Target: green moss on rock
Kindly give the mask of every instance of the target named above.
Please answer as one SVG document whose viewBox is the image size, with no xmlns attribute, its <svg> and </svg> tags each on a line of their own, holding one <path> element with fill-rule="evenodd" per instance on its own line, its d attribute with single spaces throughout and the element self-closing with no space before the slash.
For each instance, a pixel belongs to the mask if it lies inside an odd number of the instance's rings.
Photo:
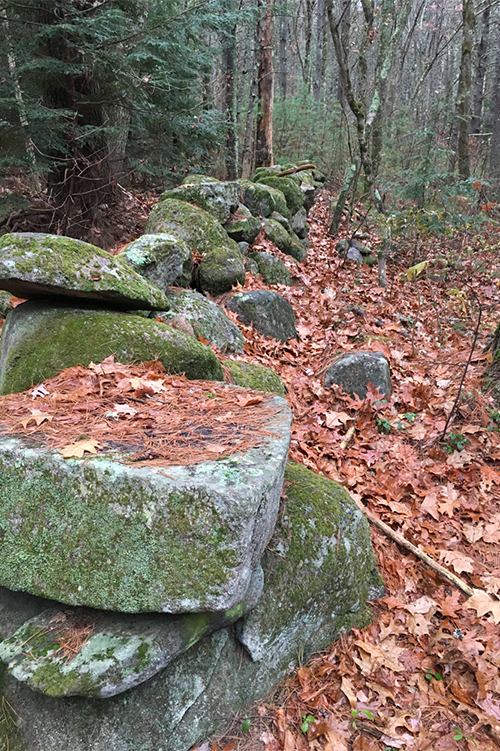
<svg viewBox="0 0 500 751">
<path fill-rule="evenodd" d="M 215 295 L 219 295 L 229 291 L 238 284 L 244 285 L 245 279 L 245 269 L 243 261 L 243 257 L 237 245 L 230 247 L 224 247 L 214 248 L 206 252 L 199 266 L 199 281 L 202 292 L 210 292 Z"/>
<path fill-rule="evenodd" d="M 28 302 L 19 306 L 10 313 L 4 325 L 1 343 L 0 368 L 0 394 L 13 393 L 25 390 L 42 381 L 52 377 L 65 368 L 80 364 L 86 366 L 92 361 L 98 363 L 113 353 L 120 362 L 161 360 L 169 372 L 186 374 L 188 378 L 202 378 L 212 380 L 221 380 L 222 372 L 216 357 L 210 348 L 164 324 L 129 314 L 95 309 L 79 309 L 50 306 L 44 303 Z"/>
<path fill-rule="evenodd" d="M 146 278 L 164 292 L 171 286 L 188 287 L 191 283 L 193 263 L 192 254 L 186 242 L 169 234 L 143 235 L 126 246 L 120 255 L 137 273 Z"/>
<path fill-rule="evenodd" d="M 273 211 L 277 211 L 288 219 L 290 214 L 285 197 L 281 191 L 270 186 L 259 183 L 253 183 L 248 180 L 242 179 L 237 182 L 241 185 L 242 202 L 251 212 L 255 216 L 269 217 Z"/>
<path fill-rule="evenodd" d="M 87 243 L 65 237 L 32 233 L 13 233 L 0 237 L 0 287 L 20 297 L 27 298 L 44 296 L 79 299 L 130 309 L 164 309 L 166 301 L 161 291 L 138 274 L 123 260 Z"/>
<path fill-rule="evenodd" d="M 255 251 L 248 256 L 257 263 L 258 269 L 266 283 L 271 285 L 276 284 L 280 284 L 290 286 L 293 284 L 291 273 L 282 261 L 272 254 L 261 251 Z"/>
<path fill-rule="evenodd" d="M 259 391 L 275 393 L 281 396 L 286 396 L 286 389 L 280 377 L 272 370 L 258 363 L 252 363 L 240 362 L 232 360 L 226 360 L 222 362 L 230 371 L 235 384 L 242 387 L 253 389 Z"/>
<path fill-rule="evenodd" d="M 304 199 L 302 192 L 296 182 L 288 176 L 284 177 L 272 177 L 264 177 L 260 179 L 261 183 L 278 190 L 282 192 L 285 197 L 286 202 L 289 212 L 293 215 L 303 207 Z"/>
<path fill-rule="evenodd" d="M 198 180 L 192 184 L 186 183 L 174 189 L 166 191 L 161 195 L 160 200 L 173 199 L 185 201 L 194 204 L 209 213 L 222 223 L 226 222 L 229 218 L 231 212 L 235 211 L 238 205 L 238 198 L 240 189 L 238 183 L 234 182 L 218 182 L 213 180 L 205 181 Z"/>
<path fill-rule="evenodd" d="M 163 233 L 170 233 L 186 242 L 189 248 L 198 253 L 207 253 L 212 250 L 223 247 L 238 249 L 236 243 L 230 239 L 220 223 L 206 211 L 183 201 L 175 199 L 168 199 L 160 202 L 153 207 L 146 226 L 146 233 L 152 234 Z"/>
</svg>

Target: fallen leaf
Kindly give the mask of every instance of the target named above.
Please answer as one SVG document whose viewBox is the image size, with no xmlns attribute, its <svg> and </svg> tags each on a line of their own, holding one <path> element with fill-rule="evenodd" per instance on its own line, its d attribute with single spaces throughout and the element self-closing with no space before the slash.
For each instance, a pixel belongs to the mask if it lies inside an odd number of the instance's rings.
<svg viewBox="0 0 500 751">
<path fill-rule="evenodd" d="M 458 573 L 467 572 L 472 573 L 474 569 L 474 560 L 458 551 L 441 551 L 440 557 L 446 564 L 450 566 Z"/>
<path fill-rule="evenodd" d="M 483 523 L 474 524 L 470 523 L 465 523 L 463 526 L 463 533 L 468 542 L 472 544 L 473 543 L 479 541 L 483 537 L 484 527 Z"/>
<path fill-rule="evenodd" d="M 120 414 L 122 414 L 132 416 L 136 415 L 138 411 L 129 405 L 127 404 L 114 404 L 113 406 L 115 411 Z"/>
<path fill-rule="evenodd" d="M 344 694 L 348 700 L 352 710 L 356 709 L 357 705 L 356 691 L 351 681 L 346 676 L 342 676 L 342 679 L 340 689 Z"/>
<path fill-rule="evenodd" d="M 263 401 L 264 397 L 262 396 L 247 396 L 249 397 L 242 396 L 238 396 L 237 399 L 240 406 L 244 407 L 257 404 Z"/>
<path fill-rule="evenodd" d="M 427 513 L 432 516 L 435 520 L 439 520 L 439 514 L 437 506 L 437 494 L 433 492 L 429 492 L 425 497 L 420 507 L 421 510 Z"/>
<path fill-rule="evenodd" d="M 325 412 L 325 418 L 326 426 L 329 428 L 335 427 L 340 425 L 344 425 L 353 418 L 346 413 L 347 412 L 341 411 L 343 412 Z"/>
<path fill-rule="evenodd" d="M 493 616 L 494 621 L 496 624 L 500 623 L 500 600 L 495 600 L 482 590 L 474 589 L 474 594 L 461 606 L 467 609 L 475 609 L 479 617 L 491 612 Z"/>
<path fill-rule="evenodd" d="M 207 346 L 210 346 L 210 342 L 206 339 L 200 334 L 198 336 L 198 341 Z"/>
<path fill-rule="evenodd" d="M 30 409 L 31 415 L 28 417 L 20 421 L 20 422 L 26 430 L 28 424 L 33 420 L 35 421 L 37 426 L 41 425 L 44 421 L 52 421 L 54 417 L 45 412 L 43 412 L 37 409 Z"/>
<path fill-rule="evenodd" d="M 101 448 L 101 445 L 98 441 L 91 439 L 78 441 L 63 448 L 58 452 L 65 458 L 77 457 L 82 458 L 85 452 L 89 453 L 96 454 L 98 448 Z"/>
</svg>

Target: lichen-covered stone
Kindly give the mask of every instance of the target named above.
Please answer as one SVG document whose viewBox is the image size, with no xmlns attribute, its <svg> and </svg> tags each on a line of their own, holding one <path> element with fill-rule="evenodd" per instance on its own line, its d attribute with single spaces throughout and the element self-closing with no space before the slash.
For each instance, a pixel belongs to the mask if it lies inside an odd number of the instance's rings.
<svg viewBox="0 0 500 751">
<path fill-rule="evenodd" d="M 254 242 L 261 229 L 261 223 L 259 219 L 253 216 L 248 208 L 242 204 L 240 204 L 237 211 L 231 215 L 224 227 L 229 236 L 238 243 L 245 242 L 250 244 Z"/>
<path fill-rule="evenodd" d="M 371 618 L 364 601 L 382 594 L 381 579 L 376 571 L 368 525 L 342 488 L 296 465 L 287 465 L 287 497 L 273 539 L 263 557 L 265 584 L 264 597 L 248 619 L 241 633 L 255 657 L 255 662 L 226 628 L 202 640 L 145 683 L 128 692 L 101 702 L 84 698 L 56 700 L 33 691 L 9 675 L 5 677 L 3 696 L 23 720 L 19 733 L 27 751 L 142 751 L 185 751 L 210 735 L 222 732 L 235 715 L 254 701 L 262 699 L 282 677 L 310 655 L 353 627 L 363 628 Z M 1 636 L 8 637 L 21 624 L 8 592 L 7 612 L 13 624 L 5 629 Z M 264 658 L 258 659 L 260 650 L 268 648 Z M 0 629 L 3 596 L 0 589 Z"/>
<path fill-rule="evenodd" d="M 291 176 L 281 177 L 272 177 L 263 177 L 260 179 L 260 183 L 281 191 L 285 197 L 288 209 L 291 215 L 295 214 L 299 209 L 303 207 L 304 201 L 304 197 L 300 188 Z"/>
<path fill-rule="evenodd" d="M 239 352 L 243 350 L 244 338 L 236 324 L 227 316 L 222 307 L 197 292 L 189 290 L 170 290 L 166 292 L 170 307 L 169 311 L 156 313 L 156 319 L 168 324 L 173 316 L 184 315 L 193 328 L 193 332 L 196 337 L 200 336 L 223 352 Z"/>
<path fill-rule="evenodd" d="M 229 369 L 235 384 L 239 386 L 265 392 L 275 393 L 281 396 L 286 396 L 286 389 L 280 377 L 271 369 L 257 363 L 249 363 L 231 360 L 226 360 L 222 363 Z"/>
<path fill-rule="evenodd" d="M 159 200 L 174 199 L 189 202 L 208 212 L 223 224 L 228 221 L 230 214 L 236 211 L 239 202 L 240 186 L 235 182 L 220 182 L 212 180 L 204 181 L 199 179 L 191 183 L 184 182 L 181 186 L 164 192 Z"/>
<path fill-rule="evenodd" d="M 262 251 L 255 251 L 248 257 L 255 261 L 264 280 L 268 284 L 281 284 L 289 286 L 293 285 L 291 273 L 280 259 L 273 255 Z"/>
<path fill-rule="evenodd" d="M 22 391 L 55 375 L 65 368 L 80 364 L 86 367 L 91 361 L 100 362 L 113 353 L 120 362 L 161 360 L 169 373 L 185 373 L 188 378 L 221 380 L 222 372 L 216 357 L 210 348 L 162 323 L 126 313 L 88 308 L 55 307 L 43 302 L 30 301 L 18 306 L 9 313 L 2 332 L 0 352 L 0 393 L 4 394 Z"/>
<path fill-rule="evenodd" d="M 12 294 L 8 292 L 0 291 L 0 317 L 5 317 L 12 308 L 11 303 Z"/>
<path fill-rule="evenodd" d="M 307 213 L 305 208 L 301 207 L 291 218 L 291 229 L 296 233 L 298 237 L 302 239 L 306 237 L 308 228 L 307 221 Z"/>
<path fill-rule="evenodd" d="M 266 218 L 263 223 L 266 236 L 284 253 L 289 254 L 292 246 L 292 240 L 290 235 L 280 222 L 271 218 Z"/>
<path fill-rule="evenodd" d="M 146 232 L 151 234 L 168 233 L 185 241 L 190 249 L 200 254 L 222 247 L 237 248 L 237 244 L 230 239 L 220 223 L 210 214 L 202 209 L 180 200 L 174 199 L 168 199 L 160 202 L 152 208 L 146 227 Z"/>
<path fill-rule="evenodd" d="M 257 216 L 267 217 L 271 215 L 273 211 L 277 211 L 284 216 L 288 218 L 290 214 L 285 197 L 282 192 L 271 187 L 260 183 L 253 183 L 248 180 L 242 179 L 238 181 L 241 189 L 242 203 L 251 211 L 252 215 Z"/>
<path fill-rule="evenodd" d="M 162 292 L 139 275 L 123 260 L 87 243 L 70 238 L 47 234 L 27 233 L 11 233 L 0 238 L 0 289 L 4 289 L 21 298 L 48 296 L 52 300 L 59 298 L 80 299 L 85 302 L 93 301 L 107 307 L 115 306 L 127 309 L 161 309 L 168 306 Z"/>
<path fill-rule="evenodd" d="M 272 219 L 278 222 L 288 233 L 291 232 L 292 228 L 291 227 L 290 220 L 275 211 L 271 215 L 270 219 Z"/>
<path fill-rule="evenodd" d="M 255 329 L 265 335 L 282 341 L 286 341 L 291 338 L 298 338 L 295 326 L 295 315 L 292 307 L 286 299 L 276 292 L 268 290 L 255 290 L 250 292 L 238 293 L 232 296 L 225 304 L 229 309 L 236 313 L 241 320 L 248 324 L 252 324 Z"/>
<path fill-rule="evenodd" d="M 255 607 L 263 591 L 263 569 L 258 566 L 242 601 L 231 610 L 219 613 L 201 612 L 175 616 L 166 614 L 119 614 L 80 608 L 57 607 L 47 610 L 25 622 L 11 637 L 0 643 L 0 660 L 8 664 L 8 670 L 17 680 L 46 695 L 55 697 L 82 696 L 105 698 L 117 695 L 146 681 L 207 635 L 230 625 Z M 61 645 L 73 633 L 80 633 L 84 642 L 76 655 L 67 655 Z"/>
<path fill-rule="evenodd" d="M 210 292 L 215 295 L 219 295 L 229 291 L 238 284 L 244 285 L 245 279 L 245 269 L 243 261 L 243 257 L 236 243 L 232 243 L 230 247 L 224 246 L 212 249 L 206 252 L 199 266 L 199 281 L 200 287 L 203 292 Z"/>
<path fill-rule="evenodd" d="M 137 273 L 146 278 L 164 292 L 171 286 L 188 287 L 191 282 L 193 263 L 192 254 L 186 242 L 166 233 L 143 235 L 126 246 L 120 255 Z"/>
<path fill-rule="evenodd" d="M 212 461 L 167 467 L 155 465 L 135 466 L 126 459 L 137 450 L 135 446 L 114 448 L 110 434 L 109 452 L 82 459 L 65 459 L 56 451 L 9 435 L 0 439 L 0 585 L 74 605 L 131 613 L 151 611 L 173 613 L 231 610 L 242 602 L 275 526 L 290 440 L 291 410 L 283 398 L 270 395 L 252 407 L 252 413 L 270 410 L 265 426 L 268 433 L 257 447 Z"/>
<path fill-rule="evenodd" d="M 307 251 L 305 245 L 307 245 L 307 240 L 301 240 L 292 230 L 290 233 L 291 242 L 291 246 L 288 254 L 295 258 L 299 262 L 307 257 Z"/>
<path fill-rule="evenodd" d="M 377 571 L 368 522 L 341 485 L 318 475 L 300 465 L 289 463 L 285 474 L 286 486 L 286 499 L 279 523 L 264 558 L 265 590 L 257 606 L 238 625 L 238 634 L 253 660 L 263 660 L 285 664 L 291 655 L 291 645 L 307 645 L 306 650 L 315 651 L 328 645 L 335 635 L 337 618 L 364 610 L 366 600 L 382 594 L 382 581 Z"/>
<path fill-rule="evenodd" d="M 220 181 L 211 176 L 199 174 L 192 174 L 186 176 L 181 184 L 191 185 L 192 184 L 209 183 L 207 182 L 214 183 L 218 182 Z"/>
<path fill-rule="evenodd" d="M 391 393 L 391 375 L 389 363 L 384 355 L 379 352 L 359 351 L 340 357 L 326 372 L 324 382 L 326 387 L 336 384 L 341 386 L 350 395 L 356 394 L 362 399 L 366 398 L 368 382 L 372 383 L 375 388 L 379 388 L 382 395 L 389 397 Z"/>
<path fill-rule="evenodd" d="M 245 268 L 248 273 L 257 278 L 260 274 L 259 269 L 257 265 L 253 260 L 249 258 L 245 258 L 244 261 Z"/>
</svg>

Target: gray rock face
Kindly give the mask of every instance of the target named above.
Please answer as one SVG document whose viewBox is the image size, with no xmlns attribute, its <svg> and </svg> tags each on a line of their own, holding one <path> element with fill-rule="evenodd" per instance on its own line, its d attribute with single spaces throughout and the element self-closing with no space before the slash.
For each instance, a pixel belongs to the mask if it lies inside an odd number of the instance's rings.
<svg viewBox="0 0 500 751">
<path fill-rule="evenodd" d="M 285 197 L 288 209 L 292 216 L 302 208 L 304 204 L 304 197 L 302 192 L 299 187 L 300 183 L 300 178 L 298 178 L 299 185 L 293 178 L 294 176 L 277 177 L 271 176 L 269 177 L 259 177 L 260 183 L 281 191 Z"/>
<path fill-rule="evenodd" d="M 269 186 L 258 183 L 253 183 L 248 180 L 238 180 L 241 190 L 242 202 L 251 212 L 255 216 L 269 217 L 275 211 L 288 218 L 290 214 L 285 197 L 281 191 Z"/>
<path fill-rule="evenodd" d="M 307 234 L 307 214 L 306 209 L 302 207 L 292 216 L 291 223 L 291 229 L 296 233 L 298 237 L 303 239 Z"/>
<path fill-rule="evenodd" d="M 276 292 L 265 290 L 257 290 L 248 292 L 235 294 L 226 302 L 226 307 L 235 312 L 241 320 L 248 324 L 252 324 L 256 330 L 265 335 L 282 341 L 286 341 L 291 338 L 298 338 L 295 326 L 295 315 L 292 307 L 288 301 Z"/>
<path fill-rule="evenodd" d="M 170 311 L 156 313 L 156 318 L 167 324 L 175 316 L 184 315 L 193 328 L 193 333 L 196 337 L 201 336 L 211 344 L 215 344 L 221 352 L 239 352 L 243 350 L 244 338 L 238 327 L 225 313 L 222 307 L 209 300 L 198 292 L 192 291 L 169 290 L 166 294 L 170 307 Z"/>
<path fill-rule="evenodd" d="M 276 211 L 274 211 L 270 218 L 276 221 L 289 233 L 292 231 L 291 222 L 290 220 L 280 214 Z"/>
<path fill-rule="evenodd" d="M 324 382 L 327 387 L 333 384 L 341 385 L 344 390 L 351 395 L 357 394 L 362 399 L 366 398 L 368 381 L 376 388 L 379 388 L 382 394 L 389 398 L 391 391 L 391 376 L 389 363 L 383 353 L 366 351 L 358 351 L 358 352 L 342 356 L 326 371 Z"/>
<path fill-rule="evenodd" d="M 164 292 L 171 286 L 188 287 L 191 282 L 193 263 L 192 255 L 187 243 L 167 233 L 152 235 L 144 235 L 127 245 L 120 255 L 136 272 L 147 279 Z"/>
<path fill-rule="evenodd" d="M 297 665 L 299 654 L 305 660 L 313 651 L 324 647 L 339 635 L 354 626 L 361 628 L 369 622 L 364 600 L 382 594 L 381 581 L 376 571 L 368 525 L 345 492 L 335 484 L 303 468 L 288 464 L 286 476 L 289 481 L 286 505 L 263 561 L 266 590 L 264 597 L 239 628 L 240 637 L 247 640 L 255 662 L 227 628 L 203 639 L 148 681 L 130 691 L 102 702 L 85 698 L 57 699 L 37 693 L 8 674 L 0 691 L 21 719 L 17 731 L 14 722 L 8 747 L 15 748 L 14 741 L 22 742 L 26 751 L 160 751 L 185 751 L 211 734 L 221 732 L 237 711 L 265 696 L 282 677 Z M 46 602 L 0 590 L 0 635 L 6 639 L 28 618 L 47 607 Z M 268 650 L 263 659 L 259 658 L 263 649 Z"/>
<path fill-rule="evenodd" d="M 137 274 L 127 263 L 103 250 L 84 242 L 61 236 L 31 233 L 11 233 L 0 238 L 0 288 L 22 298 L 50 296 L 51 300 L 70 297 L 100 304 L 105 307 L 117 306 L 126 309 L 160 309 L 168 307 L 161 291 Z"/>
<path fill-rule="evenodd" d="M 232 287 L 245 282 L 245 269 L 243 261 L 243 257 L 236 243 L 232 243 L 230 247 L 225 246 L 213 249 L 206 252 L 199 266 L 199 281 L 200 287 L 203 292 L 210 292 L 215 295 L 219 295 L 231 291 Z"/>
<path fill-rule="evenodd" d="M 261 223 L 259 219 L 253 216 L 248 208 L 240 203 L 237 212 L 231 215 L 229 219 L 224 225 L 224 227 L 229 236 L 238 243 L 245 242 L 250 244 L 254 242 L 261 229 Z"/>
<path fill-rule="evenodd" d="M 242 602 L 275 525 L 290 439 L 291 410 L 281 397 L 271 395 L 252 407 L 253 415 L 266 408 L 272 411 L 265 428 L 270 432 L 256 448 L 213 461 L 183 466 L 135 466 L 125 460 L 135 449 L 125 447 L 89 458 L 65 460 L 59 452 L 11 437 L 0 438 L 0 528 L 1 532 L 0 585 L 50 598 L 63 603 L 131 613 L 151 611 L 173 613 L 231 610 Z"/>
<path fill-rule="evenodd" d="M 160 200 L 171 199 L 181 200 L 195 205 L 211 214 L 218 221 L 223 224 L 228 221 L 230 214 L 237 210 L 239 201 L 240 187 L 237 182 L 219 182 L 212 179 L 203 181 L 199 178 L 190 183 L 186 183 L 174 189 L 166 191 L 161 195 Z"/>
<path fill-rule="evenodd" d="M 176 616 L 164 614 L 127 615 L 80 608 L 57 607 L 47 610 L 25 622 L 11 637 L 0 643 L 0 660 L 8 664 L 9 673 L 35 690 L 50 696 L 83 696 L 105 698 L 117 695 L 146 681 L 207 635 L 230 625 L 256 605 L 262 593 L 263 573 L 259 565 L 241 604 L 223 613 L 192 613 Z M 83 645 L 76 655 L 68 655 L 60 645 L 74 633 L 79 634 Z"/>
<path fill-rule="evenodd" d="M 161 360 L 169 373 L 186 373 L 188 378 L 222 380 L 222 370 L 213 352 L 203 344 L 162 323 L 126 313 L 89 308 L 56 307 L 43 302 L 30 301 L 16 307 L 8 316 L 3 328 L 0 351 L 0 394 L 19 392 L 56 375 L 65 368 L 80 364 L 87 366 L 91 361 L 100 362 L 113 353 L 119 362 Z"/>
<path fill-rule="evenodd" d="M 347 252 L 347 259 L 353 261 L 359 265 L 363 265 L 363 257 L 361 253 L 355 248 L 354 247 L 350 247 Z"/>
<path fill-rule="evenodd" d="M 268 284 L 281 284 L 289 286 L 293 284 L 291 274 L 283 262 L 278 258 L 269 253 L 259 251 L 255 251 L 249 256 L 257 265 L 259 271 L 262 275 L 264 281 Z"/>
<path fill-rule="evenodd" d="M 291 255 L 292 239 L 290 235 L 280 222 L 274 219 L 269 218 L 264 220 L 264 228 L 266 236 L 284 253 Z"/>
<path fill-rule="evenodd" d="M 10 300 L 12 296 L 10 293 L 6 292 L 0 291 L 0 316 L 5 317 L 12 308 L 11 303 L 10 305 Z"/>
</svg>

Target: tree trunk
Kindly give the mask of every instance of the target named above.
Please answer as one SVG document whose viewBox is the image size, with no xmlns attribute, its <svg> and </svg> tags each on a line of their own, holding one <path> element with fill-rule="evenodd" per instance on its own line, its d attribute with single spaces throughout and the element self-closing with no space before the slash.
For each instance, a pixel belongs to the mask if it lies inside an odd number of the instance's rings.
<svg viewBox="0 0 500 751">
<path fill-rule="evenodd" d="M 281 96 L 284 101 L 287 97 L 287 89 L 288 61 L 287 51 L 288 35 L 288 4 L 287 0 L 281 0 L 280 6 L 279 33 L 279 71 L 278 78 Z"/>
<path fill-rule="evenodd" d="M 323 75 L 324 39 L 324 0 L 317 0 L 316 31 L 316 56 L 314 77 L 313 84 L 313 96 L 316 101 L 320 100 Z"/>
<path fill-rule="evenodd" d="M 259 22 L 262 28 L 262 32 L 260 36 L 260 61 L 258 79 L 258 100 L 259 108 L 257 120 L 256 141 L 256 150 L 255 163 L 256 167 L 273 165 L 273 117 L 274 81 L 272 47 L 273 15 L 272 0 L 259 0 L 259 6 L 265 7 L 265 11 Z"/>
<path fill-rule="evenodd" d="M 458 169 L 461 179 L 468 179 L 470 175 L 470 161 L 469 136 L 471 109 L 471 68 L 473 37 L 475 23 L 474 0 L 464 0 L 462 16 L 463 20 L 463 34 L 462 41 L 460 70 L 457 99 L 458 133 L 457 151 Z"/>
<path fill-rule="evenodd" d="M 225 168 L 225 174 L 227 180 L 236 180 L 237 172 L 235 119 L 234 110 L 235 106 L 234 87 L 235 57 L 235 44 L 236 26 L 234 25 L 225 36 L 223 41 L 222 64 L 223 94 L 223 102 L 222 104 L 226 120 Z M 229 0 L 226 9 L 229 12 L 233 12 L 233 1 Z"/>
<path fill-rule="evenodd" d="M 484 85 L 486 69 L 490 22 L 490 6 L 488 5 L 484 10 L 482 14 L 482 27 L 481 36 L 477 52 L 477 65 L 473 88 L 473 94 L 472 115 L 470 129 L 470 134 L 477 134 L 481 132 L 482 113 L 484 94 Z"/>
<path fill-rule="evenodd" d="M 490 176 L 494 178 L 500 177 L 500 45 L 498 45 L 497 50 L 494 81 L 492 94 L 493 104 L 492 133 L 490 147 Z"/>
</svg>

